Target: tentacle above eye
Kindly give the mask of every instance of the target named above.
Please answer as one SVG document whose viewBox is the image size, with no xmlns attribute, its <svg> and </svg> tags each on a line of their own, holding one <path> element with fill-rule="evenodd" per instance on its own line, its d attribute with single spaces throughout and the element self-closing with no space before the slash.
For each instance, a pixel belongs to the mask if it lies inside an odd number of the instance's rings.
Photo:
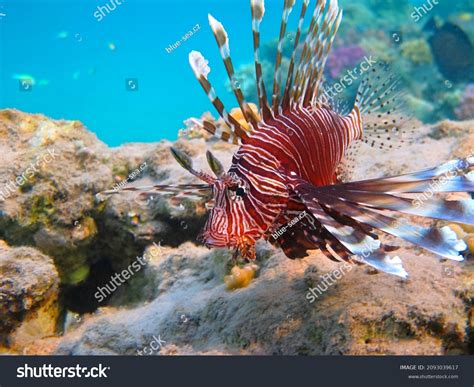
<svg viewBox="0 0 474 387">
<path fill-rule="evenodd" d="M 170 150 L 173 156 L 180 165 L 190 173 L 195 176 L 209 184 L 214 184 L 215 178 L 208 174 L 204 172 L 199 172 L 194 169 L 192 159 L 183 152 L 173 147 L 170 147 Z"/>
</svg>

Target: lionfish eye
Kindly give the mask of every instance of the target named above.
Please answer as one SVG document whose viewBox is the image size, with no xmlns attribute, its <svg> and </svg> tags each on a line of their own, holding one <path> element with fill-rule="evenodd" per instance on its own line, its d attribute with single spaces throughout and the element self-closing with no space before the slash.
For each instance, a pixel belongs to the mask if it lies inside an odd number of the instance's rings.
<svg viewBox="0 0 474 387">
<path fill-rule="evenodd" d="M 243 197 L 244 196 L 246 192 L 244 188 L 243 187 L 239 187 L 235 190 L 235 194 L 240 197 Z"/>
<path fill-rule="evenodd" d="M 234 200 L 240 200 L 245 196 L 246 192 L 245 188 L 240 186 L 235 186 L 237 187 L 233 187 L 229 188 L 230 196 L 231 199 Z"/>
</svg>

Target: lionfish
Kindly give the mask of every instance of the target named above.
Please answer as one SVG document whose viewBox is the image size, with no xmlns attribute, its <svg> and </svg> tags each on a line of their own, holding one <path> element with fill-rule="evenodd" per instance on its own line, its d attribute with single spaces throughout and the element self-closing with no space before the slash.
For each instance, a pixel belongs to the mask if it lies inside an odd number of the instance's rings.
<svg viewBox="0 0 474 387">
<path fill-rule="evenodd" d="M 200 123 L 203 129 L 226 142 L 232 142 L 239 147 L 227 172 L 212 153 L 207 152 L 207 160 L 213 174 L 195 170 L 191 159 L 182 151 L 171 148 L 172 153 L 180 165 L 205 184 L 165 185 L 126 188 L 121 191 L 144 191 L 175 195 L 183 192 L 213 196 L 207 204 L 209 215 L 204 229 L 197 239 L 209 247 L 234 248 L 234 256 L 252 260 L 256 257 L 255 243 L 260 239 L 265 239 L 280 247 L 289 259 L 306 257 L 309 250 L 318 249 L 332 260 L 367 264 L 379 270 L 405 278 L 407 274 L 399 257 L 388 254 L 398 248 L 381 242 L 376 231 L 400 238 L 445 258 L 460 261 L 466 246 L 448 226 L 424 228 L 409 221 L 399 222 L 400 214 L 474 224 L 474 206 L 472 200 L 448 201 L 438 196 L 417 202 L 408 196 L 422 193 L 444 177 L 444 181 L 436 187 L 438 192 L 474 192 L 474 182 L 469 177 L 474 165 L 474 158 L 452 160 L 434 168 L 396 176 L 351 182 L 351 156 L 362 142 L 381 149 L 389 149 L 404 141 L 403 116 L 399 115 L 403 95 L 397 91 L 398 79 L 383 65 L 373 67 L 360 83 L 353 109 L 344 116 L 323 94 L 324 68 L 342 18 L 337 0 L 317 0 L 305 38 L 302 28 L 310 0 L 303 1 L 285 84 L 281 83 L 283 45 L 289 16 L 295 5 L 295 0 L 285 0 L 277 49 L 271 102 L 267 97 L 259 51 L 260 41 L 260 26 L 265 13 L 264 0 L 251 0 L 254 59 L 259 107 L 257 112 L 246 101 L 236 77 L 230 53 L 229 38 L 222 24 L 209 14 L 209 21 L 230 81 L 230 86 L 237 100 L 247 125 L 240 122 L 227 111 L 208 78 L 210 71 L 207 61 L 200 52 L 192 51 L 189 55 L 189 62 L 196 77 L 226 126 L 226 131 L 213 120 L 203 119 Z M 303 212 L 307 213 L 285 233 L 276 233 L 277 238 L 271 238 L 272 234 Z M 375 116 L 375 122 L 365 119 Z"/>
</svg>

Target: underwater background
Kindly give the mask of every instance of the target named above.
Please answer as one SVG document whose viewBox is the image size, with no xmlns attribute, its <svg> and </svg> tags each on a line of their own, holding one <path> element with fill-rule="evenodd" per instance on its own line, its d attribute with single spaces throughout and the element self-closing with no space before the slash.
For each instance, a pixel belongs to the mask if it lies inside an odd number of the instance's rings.
<svg viewBox="0 0 474 387">
<path fill-rule="evenodd" d="M 209 102 L 196 81 L 188 63 L 188 55 L 191 50 L 201 51 L 210 63 L 213 84 L 229 108 L 236 105 L 226 83 L 226 74 L 207 21 L 207 14 L 211 13 L 224 24 L 230 38 L 231 52 L 241 86 L 248 99 L 254 102 L 256 96 L 254 76 L 252 39 L 249 2 L 242 0 L 143 1 L 129 0 L 74 1 L 0 0 L 0 108 L 13 108 L 32 113 L 41 113 L 56 119 L 80 120 L 103 141 L 111 146 L 132 142 L 150 142 L 164 139 L 175 140 L 186 119 L 210 110 Z M 468 119 L 473 117 L 474 81 L 473 73 L 474 1 L 470 0 L 399 0 L 381 1 L 375 0 L 341 1 L 344 17 L 327 68 L 327 83 L 335 82 L 356 66 L 367 56 L 390 63 L 406 84 L 408 109 L 423 122 L 434 122 L 443 118 Z M 266 1 L 266 14 L 262 27 L 264 70 L 270 84 L 282 5 L 279 0 Z M 296 7 L 290 21 L 286 42 L 286 48 L 291 47 L 298 11 Z"/>
<path fill-rule="evenodd" d="M 197 178 L 181 167 L 169 152 L 170 145 L 184 152 L 192 159 L 196 170 L 209 170 L 205 152 L 211 151 L 227 171 L 237 147 L 216 139 L 199 128 L 204 117 L 225 130 L 190 68 L 187 55 L 193 50 L 199 51 L 210 61 L 209 79 L 235 119 L 242 123 L 243 115 L 229 89 L 228 78 L 207 19 L 208 12 L 223 23 L 228 33 L 236 77 L 247 100 L 257 102 L 249 0 L 198 0 L 182 1 L 90 0 L 0 0 L 0 354 L 73 355 L 372 355 L 474 355 L 474 226 L 415 217 L 415 225 L 449 227 L 468 245 L 462 262 L 440 259 L 432 253 L 382 234 L 382 242 L 400 247 L 395 251 L 409 274 L 407 281 L 363 265 L 352 265 L 341 274 L 341 266 L 316 249 L 303 259 L 289 260 L 281 249 L 261 239 L 256 245 L 256 260 L 251 263 L 234 263 L 231 249 L 208 248 L 196 239 L 207 219 L 209 198 L 126 194 L 101 197 L 100 192 L 153 185 L 194 185 Z M 393 176 L 443 164 L 448 160 L 472 158 L 474 150 L 474 0 L 339 0 L 345 13 L 325 69 L 325 93 L 335 96 L 335 108 L 350 108 L 360 76 L 375 62 L 386 62 L 401 80 L 406 110 L 416 117 L 408 120 L 415 136 L 402 146 L 383 150 L 363 144 L 354 159 L 353 180 Z M 260 49 L 265 84 L 271 88 L 283 0 L 267 0 Z M 282 67 L 285 75 L 302 0 L 293 9 L 284 41 Z M 467 193 L 452 193 L 447 200 L 469 200 Z M 315 288 L 320 292 L 316 300 L 308 297 Z M 369 125 L 377 113 L 366 117 Z M 326 281 L 334 274 L 338 281 Z"/>
</svg>

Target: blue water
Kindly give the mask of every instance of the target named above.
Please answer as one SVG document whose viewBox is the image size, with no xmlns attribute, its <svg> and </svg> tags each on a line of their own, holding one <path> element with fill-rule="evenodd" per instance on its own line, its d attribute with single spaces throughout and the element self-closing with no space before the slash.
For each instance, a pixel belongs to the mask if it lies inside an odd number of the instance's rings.
<svg viewBox="0 0 474 387">
<path fill-rule="evenodd" d="M 239 33 L 231 38 L 231 48 L 236 66 L 252 60 L 250 13 L 248 2 L 240 0 L 141 1 L 125 0 L 99 22 L 94 13 L 98 6 L 103 6 L 107 1 L 35 1 L 16 0 L 0 2 L 0 12 L 7 14 L 0 21 L 1 35 L 0 106 L 19 109 L 28 112 L 45 114 L 56 119 L 80 120 L 102 140 L 111 146 L 134 141 L 145 142 L 176 138 L 178 129 L 183 127 L 183 121 L 191 116 L 198 116 L 212 108 L 196 80 L 188 64 L 188 53 L 192 50 L 199 50 L 210 60 L 212 80 L 220 94 L 230 107 L 236 104 L 225 87 L 225 71 L 207 22 L 209 12 L 224 22 L 227 30 Z M 35 83 L 30 92 L 20 90 L 20 81 L 13 78 L 14 74 L 26 74 L 34 77 Z M 201 29 L 169 54 L 164 50 L 194 28 L 198 23 Z M 268 17 L 277 21 L 281 12 L 280 2 L 268 8 Z M 279 31 L 277 23 L 268 23 L 264 31 L 272 38 Z M 137 79 L 137 91 L 127 91 L 126 79 Z M 109 48 L 110 42 L 116 46 L 115 51 Z"/>
<path fill-rule="evenodd" d="M 188 65 L 188 53 L 192 50 L 201 51 L 210 62 L 211 70 L 210 79 L 229 109 L 237 104 L 225 86 L 226 74 L 207 21 L 207 13 L 211 13 L 224 24 L 230 36 L 231 51 L 235 67 L 252 62 L 253 54 L 249 0 L 157 0 L 153 1 L 121 0 L 122 4 L 99 21 L 94 15 L 98 8 L 117 0 L 58 0 L 54 1 L 0 0 L 0 12 L 7 15 L 0 18 L 0 108 L 13 108 L 32 113 L 42 113 L 56 119 L 80 120 L 103 141 L 113 146 L 128 142 L 147 142 L 175 138 L 185 119 L 210 111 L 216 115 Z M 263 41 L 274 38 L 278 35 L 282 6 L 281 0 L 266 0 L 266 16 L 262 28 Z M 14 78 L 15 74 L 32 76 L 35 81 L 30 91 L 21 90 L 20 80 Z M 198 24 L 201 28 L 170 53 L 165 50 Z M 127 79 L 136 82 L 135 90 L 126 90 Z M 293 15 L 291 28 L 298 19 Z"/>
</svg>

